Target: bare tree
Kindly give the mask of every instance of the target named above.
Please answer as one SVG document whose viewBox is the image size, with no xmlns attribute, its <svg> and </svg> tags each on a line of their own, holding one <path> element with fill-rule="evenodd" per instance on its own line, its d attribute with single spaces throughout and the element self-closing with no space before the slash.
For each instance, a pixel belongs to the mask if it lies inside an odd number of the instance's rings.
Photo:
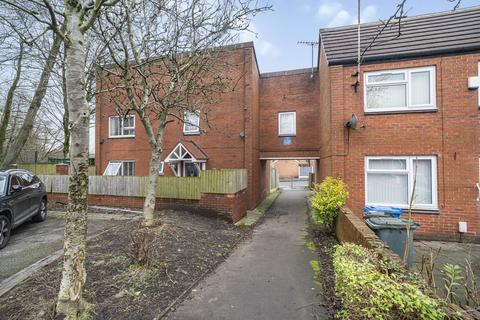
<svg viewBox="0 0 480 320">
<path fill-rule="evenodd" d="M 231 43 L 236 37 L 237 32 L 248 28 L 250 18 L 258 13 L 269 9 L 270 7 L 251 0 L 222 0 L 212 1 L 182 0 L 161 2 L 148 0 L 140 2 L 123 0 L 115 11 L 106 12 L 95 26 L 95 30 L 107 46 L 109 64 L 100 69 L 101 90 L 110 103 L 114 104 L 118 113 L 123 116 L 133 112 L 138 116 L 146 132 L 151 151 L 149 170 L 149 180 L 144 206 L 144 225 L 153 225 L 157 183 L 161 162 L 165 128 L 172 121 L 188 121 L 183 115 L 187 112 L 196 113 L 208 122 L 208 112 L 211 105 L 221 98 L 220 93 L 231 90 L 241 74 L 235 75 L 229 73 L 232 65 L 227 62 L 225 51 L 218 47 Z"/>
<path fill-rule="evenodd" d="M 59 52 L 61 47 L 62 39 L 59 35 L 54 35 L 52 41 L 44 41 L 50 31 L 49 27 L 44 26 L 39 26 L 39 22 L 44 22 L 45 17 L 49 15 L 48 10 L 38 4 L 34 1 L 25 1 L 30 2 L 30 6 L 24 6 L 18 3 L 7 0 L 1 0 L 2 8 L 6 16 L 0 20 L 3 25 L 7 27 L 23 41 L 31 46 L 37 46 L 37 52 L 46 53 L 45 57 L 42 61 L 41 72 L 37 83 L 26 112 L 19 128 L 15 133 L 11 140 L 8 148 L 4 147 L 3 152 L 0 156 L 0 168 L 5 168 L 14 162 L 17 158 L 30 135 L 34 126 L 34 123 L 48 87 L 48 83 Z M 13 98 L 18 87 L 18 85 L 13 88 L 12 95 Z"/>
<path fill-rule="evenodd" d="M 54 63 L 63 40 L 66 58 L 65 63 L 65 74 L 71 143 L 70 150 L 70 173 L 68 198 L 69 202 L 65 218 L 64 249 L 64 260 L 61 281 L 56 309 L 58 315 L 67 319 L 76 319 L 79 312 L 84 309 L 85 304 L 82 298 L 83 287 L 86 279 L 85 260 L 87 229 L 88 160 L 88 139 L 90 114 L 86 96 L 85 80 L 86 64 L 86 53 L 85 34 L 94 23 L 102 9 L 114 5 L 119 0 L 65 0 L 63 4 L 58 3 L 53 0 L 44 0 L 40 2 L 33 0 L 16 1 L 12 0 L 0 0 L 14 10 L 29 15 L 39 22 L 48 26 L 55 34 L 52 48 L 46 62 L 50 66 Z M 42 75 L 42 85 L 46 87 L 49 72 Z M 38 9 L 47 12 L 46 16 L 38 15 Z"/>
<path fill-rule="evenodd" d="M 3 110 L 3 113 L 0 125 L 0 161 L 3 157 L 2 156 L 4 153 L 4 145 L 6 137 L 7 131 L 10 121 L 10 117 L 13 105 L 14 95 L 19 83 L 22 70 L 22 62 L 24 54 L 24 43 L 20 38 L 19 45 L 19 51 L 18 58 L 16 62 L 15 71 L 15 75 L 11 85 L 8 90 Z"/>
</svg>

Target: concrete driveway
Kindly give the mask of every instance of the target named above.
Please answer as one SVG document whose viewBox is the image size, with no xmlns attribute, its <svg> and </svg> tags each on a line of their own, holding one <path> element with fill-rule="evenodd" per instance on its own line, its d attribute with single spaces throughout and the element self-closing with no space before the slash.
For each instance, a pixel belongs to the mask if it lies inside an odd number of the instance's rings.
<svg viewBox="0 0 480 320">
<path fill-rule="evenodd" d="M 19 271 L 48 256 L 63 247 L 63 232 L 64 222 L 62 213 L 49 213 L 46 220 L 39 223 L 27 222 L 13 230 L 9 244 L 4 249 L 0 250 L 0 283 L 5 279 L 13 275 Z M 88 235 L 93 235 L 122 222 L 121 220 L 114 220 L 105 218 L 105 215 L 97 215 L 93 214 L 89 216 Z"/>
</svg>

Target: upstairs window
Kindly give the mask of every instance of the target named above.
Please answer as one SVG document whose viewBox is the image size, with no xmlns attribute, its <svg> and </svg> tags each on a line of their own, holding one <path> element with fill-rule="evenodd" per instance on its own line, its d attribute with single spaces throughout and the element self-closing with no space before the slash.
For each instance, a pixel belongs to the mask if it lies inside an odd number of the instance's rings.
<svg viewBox="0 0 480 320">
<path fill-rule="evenodd" d="M 415 110 L 436 109 L 435 80 L 435 67 L 423 67 L 421 68 L 416 68 L 376 72 L 368 72 L 364 74 L 365 94 L 364 106 L 365 112 L 411 111 Z"/>
<path fill-rule="evenodd" d="M 126 117 L 120 116 L 111 116 L 109 119 L 109 138 L 126 137 L 135 137 L 135 117 L 132 115 L 127 115 Z"/>
<path fill-rule="evenodd" d="M 184 115 L 184 125 L 183 130 L 184 134 L 199 134 L 200 132 L 200 116 L 198 112 L 191 112 L 187 111 Z"/>
<path fill-rule="evenodd" d="M 296 112 L 283 112 L 278 114 L 278 135 L 281 136 L 295 136 L 296 134 Z"/>
<path fill-rule="evenodd" d="M 106 169 L 105 170 L 103 175 L 108 176 L 134 176 L 135 174 L 135 162 L 133 161 L 110 161 Z"/>
</svg>

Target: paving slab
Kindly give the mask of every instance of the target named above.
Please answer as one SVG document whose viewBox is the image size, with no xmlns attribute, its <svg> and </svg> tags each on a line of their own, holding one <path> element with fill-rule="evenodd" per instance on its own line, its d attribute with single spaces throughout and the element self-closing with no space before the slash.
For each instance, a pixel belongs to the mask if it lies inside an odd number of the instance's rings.
<svg viewBox="0 0 480 320">
<path fill-rule="evenodd" d="M 265 216 L 263 222 L 255 229 L 251 238 L 242 243 L 228 259 L 211 275 L 199 283 L 188 299 L 169 315 L 167 319 L 198 320 L 206 319 L 213 320 L 227 319 L 232 320 L 293 320 L 327 319 L 326 312 L 321 305 L 323 301 L 320 289 L 314 282 L 315 276 L 310 263 L 318 257 L 306 247 L 307 226 L 307 192 L 299 190 L 288 190 L 281 193 Z"/>
<path fill-rule="evenodd" d="M 436 255 L 434 275 L 437 287 L 441 291 L 443 288 L 443 276 L 441 272 L 443 266 L 446 264 L 460 265 L 463 273 L 465 272 L 466 258 L 470 261 L 473 271 L 477 278 L 477 283 L 480 283 L 480 244 L 470 243 L 449 242 L 439 241 L 414 241 L 414 260 L 413 267 L 415 271 L 420 271 L 422 266 L 422 256 L 429 257 L 431 249 L 435 256 Z M 455 291 L 460 302 L 464 303 L 464 293 L 463 280 L 462 283 Z"/>
</svg>

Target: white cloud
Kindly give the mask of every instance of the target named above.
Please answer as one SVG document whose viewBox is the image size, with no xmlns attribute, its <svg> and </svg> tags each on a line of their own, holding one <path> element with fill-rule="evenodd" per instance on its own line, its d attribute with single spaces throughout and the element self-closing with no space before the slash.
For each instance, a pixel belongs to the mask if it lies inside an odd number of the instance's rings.
<svg viewBox="0 0 480 320">
<path fill-rule="evenodd" d="M 371 22 L 377 20 L 378 20 L 378 10 L 376 6 L 374 5 L 369 5 L 361 10 L 361 21 L 362 23 L 367 22 Z"/>
<path fill-rule="evenodd" d="M 340 2 L 336 1 L 331 1 L 327 2 L 323 2 L 319 7 L 318 12 L 318 16 L 321 20 L 325 21 L 327 27 L 334 27 L 348 25 L 357 23 L 357 17 L 356 8 L 352 8 L 351 10 L 347 10 Z M 374 5 L 368 5 L 366 8 L 362 8 L 360 16 L 361 16 L 361 22 L 368 22 L 375 21 L 378 17 L 378 8 Z"/>
<path fill-rule="evenodd" d="M 349 12 L 343 9 L 341 9 L 341 10 L 337 12 L 333 18 L 328 22 L 327 26 L 330 27 L 334 27 L 346 25 L 351 24 L 352 20 L 352 17 Z"/>
<path fill-rule="evenodd" d="M 337 12 L 341 10 L 342 6 L 342 4 L 338 2 L 325 2 L 320 5 L 318 10 L 318 14 L 320 18 L 330 18 L 336 14 Z"/>
<path fill-rule="evenodd" d="M 249 25 L 249 30 L 245 30 L 239 33 L 238 38 L 239 42 L 247 42 L 251 41 L 255 42 L 255 46 L 259 54 L 263 56 L 278 57 L 280 54 L 280 49 L 276 45 L 269 41 L 263 39 L 257 30 L 255 25 L 253 23 Z"/>
<path fill-rule="evenodd" d="M 259 40 L 258 43 L 259 53 L 264 56 L 278 57 L 280 55 L 280 51 L 278 47 L 272 43 L 268 41 L 263 40 Z"/>
</svg>

